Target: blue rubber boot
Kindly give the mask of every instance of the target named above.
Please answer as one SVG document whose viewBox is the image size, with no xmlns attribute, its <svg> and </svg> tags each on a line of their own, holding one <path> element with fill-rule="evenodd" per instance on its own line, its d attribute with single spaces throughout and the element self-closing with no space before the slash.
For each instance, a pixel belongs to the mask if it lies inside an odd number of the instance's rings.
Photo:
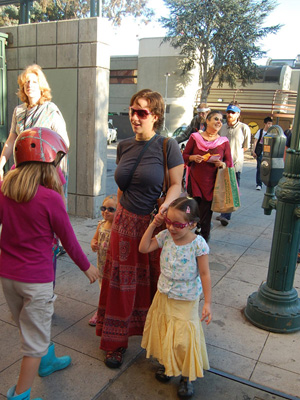
<svg viewBox="0 0 300 400">
<path fill-rule="evenodd" d="M 30 396 L 31 388 L 27 390 L 28 391 L 21 393 L 23 394 L 15 395 L 16 384 L 8 390 L 7 395 L 7 399 L 10 400 L 30 400 Z M 43 400 L 40 398 L 35 398 L 37 399 L 32 399 L 35 400 Z"/>
<path fill-rule="evenodd" d="M 54 343 L 52 342 L 51 342 L 46 355 L 41 358 L 41 361 L 38 372 L 39 376 L 44 377 L 49 375 L 56 371 L 61 370 L 67 367 L 68 367 L 71 362 L 71 357 L 67 356 L 57 357 L 55 355 Z"/>
</svg>

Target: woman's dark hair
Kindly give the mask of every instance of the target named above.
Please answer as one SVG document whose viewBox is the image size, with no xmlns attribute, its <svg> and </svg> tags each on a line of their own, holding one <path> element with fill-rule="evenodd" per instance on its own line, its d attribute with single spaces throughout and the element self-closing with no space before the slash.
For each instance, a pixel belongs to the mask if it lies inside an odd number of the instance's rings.
<svg viewBox="0 0 300 400">
<path fill-rule="evenodd" d="M 197 202 L 192 198 L 188 197 L 180 197 L 173 201 L 169 206 L 169 208 L 173 208 L 178 210 L 184 212 L 186 222 L 199 222 L 200 220 L 199 210 Z"/>
<path fill-rule="evenodd" d="M 153 91 L 150 89 L 143 89 L 133 95 L 130 101 L 130 106 L 131 106 L 141 98 L 146 100 L 148 104 L 148 107 L 151 113 L 152 113 L 158 117 L 157 122 L 156 120 L 153 126 L 153 127 L 155 131 L 159 131 L 162 128 L 164 119 L 164 114 L 165 108 L 164 101 L 160 93 Z"/>
<path fill-rule="evenodd" d="M 214 110 L 210 111 L 206 117 L 206 120 L 209 120 L 210 122 L 210 120 L 214 115 L 219 114 L 223 116 L 222 112 L 217 110 Z M 207 125 L 206 122 L 204 122 L 205 130 L 207 129 Z"/>
<path fill-rule="evenodd" d="M 214 115 L 219 114 L 223 116 L 222 112 L 217 110 L 214 110 L 210 111 L 206 117 L 206 119 L 210 120 Z"/>
</svg>

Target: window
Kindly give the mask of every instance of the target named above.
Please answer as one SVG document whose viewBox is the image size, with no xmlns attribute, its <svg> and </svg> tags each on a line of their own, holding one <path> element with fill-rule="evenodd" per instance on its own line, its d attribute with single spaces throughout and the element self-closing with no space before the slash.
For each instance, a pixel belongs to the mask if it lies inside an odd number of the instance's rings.
<svg viewBox="0 0 300 400">
<path fill-rule="evenodd" d="M 111 70 L 110 73 L 110 84 L 136 84 L 137 82 L 137 70 Z"/>
<path fill-rule="evenodd" d="M 259 68 L 259 76 L 257 80 L 259 82 L 270 82 L 279 83 L 280 79 L 280 75 L 282 70 L 282 66 L 264 66 Z"/>
</svg>

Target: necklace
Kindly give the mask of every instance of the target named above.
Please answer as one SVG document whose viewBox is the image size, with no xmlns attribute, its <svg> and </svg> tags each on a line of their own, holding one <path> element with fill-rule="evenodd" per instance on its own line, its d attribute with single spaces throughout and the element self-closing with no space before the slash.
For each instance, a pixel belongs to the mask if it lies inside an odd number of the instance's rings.
<svg viewBox="0 0 300 400">
<path fill-rule="evenodd" d="M 36 114 L 39 109 L 40 105 L 38 105 L 32 116 L 31 121 L 28 127 L 26 129 L 27 115 L 27 108 L 26 108 L 24 121 L 23 122 L 23 130 L 28 129 L 33 127 L 34 123 L 34 118 Z"/>
<path fill-rule="evenodd" d="M 217 135 L 218 133 L 217 132 L 211 133 L 210 133 L 206 130 L 205 132 L 207 136 L 211 137 Z"/>
<path fill-rule="evenodd" d="M 217 131 L 216 133 L 213 133 L 211 134 L 206 131 L 202 132 L 205 134 L 206 138 L 204 137 L 205 140 L 210 140 L 218 136 L 218 135 Z"/>
</svg>

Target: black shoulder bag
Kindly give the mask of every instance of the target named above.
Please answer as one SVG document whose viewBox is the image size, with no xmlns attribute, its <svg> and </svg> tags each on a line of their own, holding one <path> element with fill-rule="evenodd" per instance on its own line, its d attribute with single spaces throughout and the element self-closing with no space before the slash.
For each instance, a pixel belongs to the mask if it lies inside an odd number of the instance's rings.
<svg viewBox="0 0 300 400">
<path fill-rule="evenodd" d="M 259 138 L 256 145 L 255 150 L 256 151 L 254 151 L 258 158 L 260 156 L 263 150 L 263 144 L 260 143 L 262 136 L 263 132 L 263 128 L 262 130 L 261 128 Z"/>
</svg>

